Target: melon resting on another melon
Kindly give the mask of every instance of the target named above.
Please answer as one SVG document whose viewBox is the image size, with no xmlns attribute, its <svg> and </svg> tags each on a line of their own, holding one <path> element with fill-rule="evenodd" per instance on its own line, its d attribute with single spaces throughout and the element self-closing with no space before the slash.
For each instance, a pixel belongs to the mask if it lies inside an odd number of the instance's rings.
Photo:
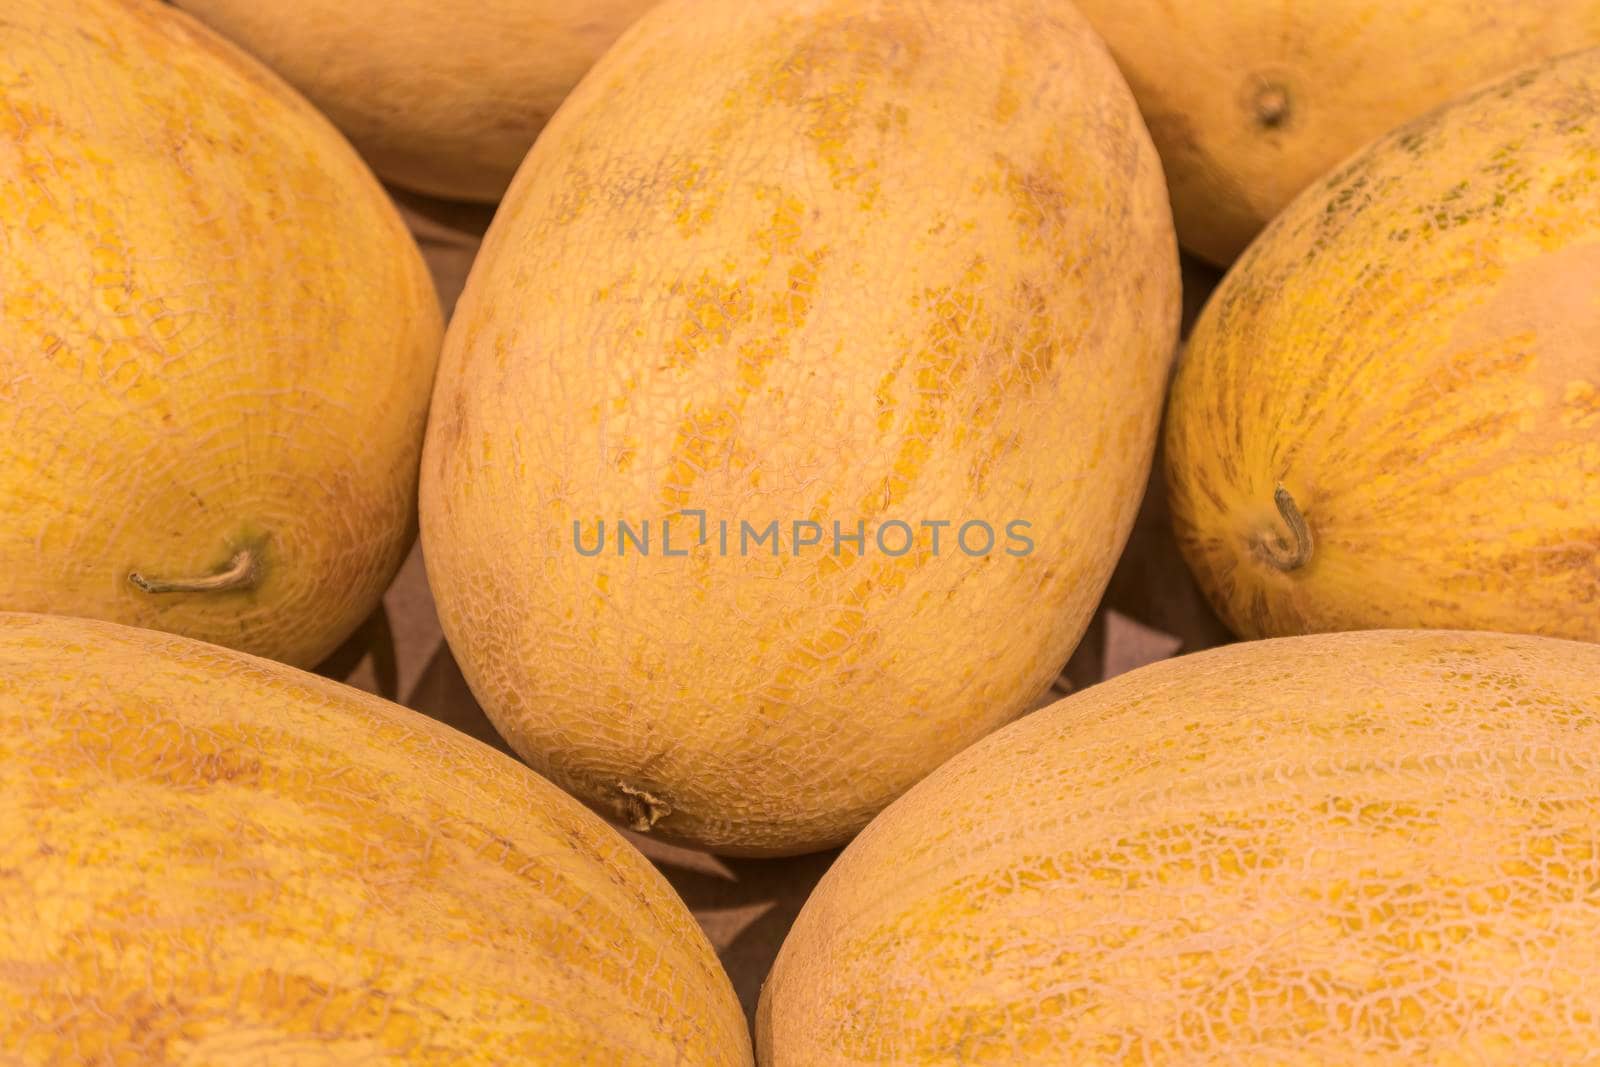
<svg viewBox="0 0 1600 1067">
<path fill-rule="evenodd" d="M 996 733 L 952 760 L 885 811 L 844 851 L 803 908 L 764 987 L 757 1019 L 758 1060 L 766 1066 L 874 1064 L 1570 1064 L 1588 1061 L 1600 1042 L 1600 645 L 1538 637 L 1454 632 L 1372 631 L 1247 643 L 1166 661 L 1088 689 Z"/>
<path fill-rule="evenodd" d="M 0 400 L 0 609 L 96 617 L 180 633 L 306 667 L 324 658 L 374 609 L 414 538 L 417 464 L 442 327 L 439 304 L 420 252 L 380 185 L 328 122 L 271 74 L 180 12 L 150 0 L 6 0 L 0 18 Z"/>
<path fill-rule="evenodd" d="M 1128 534 L 1145 484 L 1180 311 L 1176 247 L 1157 158 L 1128 91 L 1099 40 L 1070 5 L 1049 0 L 670 0 L 636 22 L 572 95 L 537 143 L 496 216 L 448 334 L 423 462 L 422 541 L 445 632 L 475 695 L 515 750 L 563 787 L 635 827 L 731 853 L 796 853 L 837 844 L 943 759 L 1020 713 L 1053 681 L 1084 629 Z M 619 522 L 652 529 L 649 555 L 616 537 Z M 781 529 L 781 546 L 740 541 L 743 525 Z M 791 532 L 805 521 L 822 531 L 809 550 Z M 1007 532 L 1024 521 L 1031 551 Z"/>
<path fill-rule="evenodd" d="M 0 1061 L 23 1064 L 153 1063 L 215 1067 L 387 1064 L 749 1064 L 749 1037 L 737 998 L 693 917 L 647 860 L 589 811 L 513 760 L 414 712 L 284 666 L 185 639 L 98 622 L 0 613 Z"/>
</svg>

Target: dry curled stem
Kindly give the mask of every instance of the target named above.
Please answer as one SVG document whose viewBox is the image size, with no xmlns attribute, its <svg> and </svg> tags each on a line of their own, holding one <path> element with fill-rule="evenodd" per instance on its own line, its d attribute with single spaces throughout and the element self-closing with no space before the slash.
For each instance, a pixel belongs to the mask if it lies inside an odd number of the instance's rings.
<svg viewBox="0 0 1600 1067">
<path fill-rule="evenodd" d="M 1285 541 L 1280 534 L 1265 534 L 1258 538 L 1256 548 L 1271 565 L 1287 573 L 1303 568 L 1311 560 L 1314 549 L 1313 537 L 1304 516 L 1292 496 L 1283 484 L 1279 483 L 1275 488 L 1274 501 L 1281 516 L 1290 533 L 1291 540 Z"/>
<path fill-rule="evenodd" d="M 240 590 L 252 587 L 259 578 L 259 558 L 254 550 L 247 548 L 239 551 L 232 557 L 224 570 L 207 576 L 191 578 L 163 578 L 151 577 L 135 572 L 129 574 L 129 581 L 143 592 L 151 594 L 217 592 Z"/>
</svg>

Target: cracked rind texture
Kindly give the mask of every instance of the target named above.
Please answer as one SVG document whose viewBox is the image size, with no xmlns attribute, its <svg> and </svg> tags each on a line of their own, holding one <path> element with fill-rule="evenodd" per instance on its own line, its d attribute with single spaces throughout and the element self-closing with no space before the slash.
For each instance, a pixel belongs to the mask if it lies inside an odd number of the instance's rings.
<svg viewBox="0 0 1600 1067">
<path fill-rule="evenodd" d="M 744 1014 L 699 927 L 659 873 L 608 825 L 522 765 L 423 716 L 321 678 L 242 654 L 148 631 L 57 617 L 0 614 L 0 1056 L 7 1064 L 329 1064 L 749 1064 Z"/>
<path fill-rule="evenodd" d="M 1176 375 L 1166 429 L 1166 472 L 1176 536 L 1201 585 L 1229 626 L 1246 638 L 1385 626 L 1503 630 L 1600 641 L 1600 220 L 1600 50 L 1589 50 L 1519 74 L 1393 132 L 1316 185 L 1281 216 L 1227 276 L 1196 325 Z M 1260 550 L 1290 538 L 1273 504 L 1281 481 L 1309 524 L 1315 550 L 1307 566 L 1284 572 Z"/>
<path fill-rule="evenodd" d="M 499 199 L 540 131 L 568 93 L 624 29 L 657 0 L 474 0 L 470 3 L 441 3 L 437 0 L 315 0 L 263 4 L 256 0 L 174 0 L 177 4 L 255 54 L 303 92 L 341 128 L 381 176 L 399 186 L 433 196 L 491 202 Z"/>
<path fill-rule="evenodd" d="M 450 329 L 423 461 L 422 538 L 444 630 L 473 690 L 505 738 L 541 772 L 619 821 L 642 822 L 638 796 L 649 795 L 651 831 L 729 854 L 797 853 L 837 844 L 943 759 L 1020 713 L 1050 684 L 1081 635 L 1127 536 L 1144 487 L 1180 313 L 1176 248 L 1158 162 L 1129 93 L 1101 44 L 1070 6 L 1041 0 L 806 0 L 666 3 L 635 24 L 571 97 L 534 148 L 491 227 Z M 879 551 L 874 533 L 887 522 L 991 522 L 1000 538 L 986 558 L 963 555 L 949 526 L 935 555 L 931 527 L 903 557 Z M 652 553 L 616 555 L 616 521 L 655 526 Z M 741 522 L 759 531 L 775 520 L 785 530 L 782 550 L 740 547 Z M 789 530 L 805 519 L 822 524 L 824 545 L 794 555 Z M 1032 554 L 1006 555 L 1005 524 L 1031 522 Z M 707 544 L 694 517 L 673 519 L 670 559 L 659 526 L 683 508 L 707 512 Z M 572 525 L 592 550 L 600 520 L 613 535 L 601 556 L 580 556 Z M 867 544 L 833 543 L 833 522 L 847 535 L 867 522 Z"/>
<path fill-rule="evenodd" d="M 1381 0 L 1320 0 L 1314 3 L 1268 0 L 1077 0 L 1077 5 L 1106 39 L 1142 107 L 1167 173 L 1180 242 L 1191 252 L 1226 266 L 1296 195 L 1371 140 L 1480 84 L 1534 62 L 1600 43 L 1600 0 L 1551 0 L 1511 4 L 1489 0 L 1438 0 L 1423 4 L 1399 4 Z M 1284 105 L 1280 111 L 1259 111 L 1268 94 Z"/>
<path fill-rule="evenodd" d="M 1004 1063 L 1115 1064 L 1575 1064 L 1600 1044 L 1600 646 L 1531 636 L 1421 631 L 1371 631 L 1249 643 L 1161 662 L 1058 702 L 965 751 L 885 811 L 844 852 L 803 908 L 765 985 L 757 1019 L 757 1056 L 764 1067 Z"/>
<path fill-rule="evenodd" d="M 0 609 L 89 616 L 179 633 L 307 667 L 321 660 L 373 610 L 414 537 L 417 464 L 443 326 L 422 255 L 380 185 L 328 122 L 267 71 L 182 13 L 147 0 L 8 0 L 0 17 L 0 227 L 5 277 L 0 308 Z M 242 547 L 257 550 L 261 577 L 249 592 L 150 595 L 132 586 L 128 575 L 195 579 L 223 570 Z"/>
</svg>

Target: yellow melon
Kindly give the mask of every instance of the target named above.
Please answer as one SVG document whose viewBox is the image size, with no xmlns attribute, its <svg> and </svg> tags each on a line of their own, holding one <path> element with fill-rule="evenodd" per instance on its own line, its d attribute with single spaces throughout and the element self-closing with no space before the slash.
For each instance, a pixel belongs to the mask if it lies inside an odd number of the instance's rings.
<svg viewBox="0 0 1600 1067">
<path fill-rule="evenodd" d="M 423 544 L 445 631 L 473 690 L 514 748 L 563 787 L 633 826 L 731 853 L 801 852 L 841 842 L 929 769 L 1021 711 L 1051 683 L 1081 634 L 1131 526 L 1146 476 L 1178 319 L 1178 261 L 1158 163 L 1131 97 L 1100 41 L 1070 6 L 1046 0 L 951 0 L 936 17 L 912 0 L 710 0 L 668 3 L 645 15 L 585 79 L 537 143 L 497 215 L 450 328 L 423 462 Z"/>
<path fill-rule="evenodd" d="M 332 127 L 273 76 L 187 17 L 152 0 L 7 0 L 0 24 L 0 236 L 4 243 L 0 312 L 0 609 L 90 616 L 178 632 L 304 666 L 322 659 L 373 609 L 414 537 L 417 463 L 442 328 L 439 306 L 420 253 L 379 184 Z"/>
<path fill-rule="evenodd" d="M 309 1064 L 745 1064 L 751 1059 L 744 1017 L 730 985 L 693 918 L 658 872 L 608 825 L 515 761 L 420 715 L 309 674 L 210 645 L 107 623 L 0 613 L 0 1050 L 22 1063 Z"/>
<path fill-rule="evenodd" d="M 1461 100 L 1375 144 L 1299 198 L 1230 272 L 1195 327 L 1176 379 L 1169 409 L 1166 460 L 1174 525 L 1185 554 L 1225 621 L 1247 637 L 1387 626 L 1509 630 L 1600 641 L 1600 226 L 1600 49 L 1538 67 Z"/>
<path fill-rule="evenodd" d="M 764 987 L 757 1017 L 757 1061 L 768 1066 L 877 1064 L 1550 1064 L 1581 1063 L 1600 1043 L 1600 646 L 1533 636 L 1371 630 L 1244 644 L 1164 661 L 1060 701 L 963 752 L 889 808 L 848 847 L 804 906 Z"/>
<path fill-rule="evenodd" d="M 1110 46 L 1140 103 L 1164 163 L 1171 189 L 1179 239 L 1186 248 L 1218 264 L 1228 264 L 1294 196 L 1367 142 L 1484 81 L 1570 50 L 1600 44 L 1600 0 L 1540 0 L 1532 3 L 1456 0 L 1401 4 L 1378 0 L 1185 0 L 1075 0 Z"/>
<path fill-rule="evenodd" d="M 622 31 L 657 0 L 474 0 L 470 3 L 441 3 L 436 0 L 296 0 L 292 3 L 261 3 L 256 0 L 173 0 L 272 66 L 332 118 L 385 179 L 419 192 L 448 198 L 497 201 L 542 127 L 574 85 Z"/>
</svg>

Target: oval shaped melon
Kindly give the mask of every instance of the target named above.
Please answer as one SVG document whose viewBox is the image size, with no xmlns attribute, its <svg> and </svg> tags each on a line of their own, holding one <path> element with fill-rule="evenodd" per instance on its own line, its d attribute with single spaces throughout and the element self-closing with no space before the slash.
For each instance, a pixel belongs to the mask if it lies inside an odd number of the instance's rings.
<svg viewBox="0 0 1600 1067">
<path fill-rule="evenodd" d="M 1069 5 L 1037 0 L 946 2 L 936 20 L 907 0 L 715 0 L 667 4 L 646 15 L 590 73 L 537 143 L 491 227 L 449 333 L 423 464 L 423 541 L 445 631 L 475 694 L 514 749 L 562 786 L 635 827 L 732 853 L 802 852 L 839 843 L 941 760 L 1022 711 L 1052 681 L 1080 636 L 1128 533 L 1143 487 L 1179 315 L 1177 256 L 1157 160 L 1126 88 L 1098 40 Z"/>
<path fill-rule="evenodd" d="M 406 188 L 444 198 L 491 201 L 499 199 L 532 143 L 562 100 L 618 35 L 657 0 L 502 0 L 445 4 L 432 0 L 297 0 L 292 4 L 264 4 L 247 0 L 174 0 L 184 8 L 270 65 L 328 114 L 384 178 Z"/>
<path fill-rule="evenodd" d="M 1254 636 L 1390 626 L 1496 629 L 1600 641 L 1600 228 L 1600 126 L 1593 121 L 1600 90 L 1600 50 L 1591 50 L 1523 74 L 1466 98 L 1378 142 L 1298 200 L 1241 260 L 1216 292 L 1190 338 L 1170 399 L 1165 458 L 1174 526 L 1185 555 L 1225 621 L 1239 634 Z"/>
<path fill-rule="evenodd" d="M 691 915 L 656 870 L 604 822 L 512 759 L 411 711 L 300 671 L 193 641 L 109 624 L 34 615 L 0 614 L 0 1046 L 26 1063 L 151 1062 L 195 1065 L 405 1063 L 749 1063 L 749 1033 L 732 988 Z"/>
<path fill-rule="evenodd" d="M 966 750 L 887 809 L 844 851 L 805 905 L 777 958 L 757 1011 L 757 1060 L 764 1064 L 1194 1063 L 1459 1064 L 1577 1063 L 1600 1043 L 1600 646 L 1517 635 L 1380 631 L 1248 643 L 1164 661 L 1064 699 Z"/>
<path fill-rule="evenodd" d="M 307 667 L 325 657 L 373 610 L 414 537 L 417 462 L 442 329 L 439 305 L 420 253 L 380 186 L 332 127 L 274 77 L 187 17 L 150 0 L 10 0 L 0 21 L 0 231 L 5 247 L 0 310 L 0 609 L 89 616 L 177 632 Z"/>
<path fill-rule="evenodd" d="M 1442 0 L 1420 5 L 1351 0 L 1285 3 L 1280 0 L 1200 0 L 1177 4 L 1159 0 L 1076 0 L 1107 41 L 1140 102 L 1166 169 L 1180 242 L 1190 251 L 1225 266 L 1300 192 L 1365 144 L 1484 81 L 1565 52 L 1600 43 L 1600 0 L 1552 0 L 1511 4 L 1489 0 Z"/>
</svg>

